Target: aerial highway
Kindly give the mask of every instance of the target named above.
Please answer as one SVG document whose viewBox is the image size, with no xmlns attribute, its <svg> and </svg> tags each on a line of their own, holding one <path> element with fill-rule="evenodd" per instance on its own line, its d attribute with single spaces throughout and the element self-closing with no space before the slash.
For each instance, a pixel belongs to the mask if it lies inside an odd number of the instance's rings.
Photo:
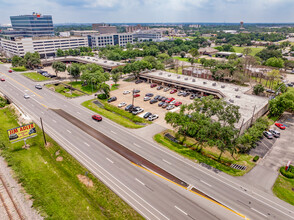
<svg viewBox="0 0 294 220">
<path fill-rule="evenodd" d="M 241 182 L 237 179 L 223 173 L 217 173 L 182 157 L 150 141 L 143 139 L 127 129 L 105 118 L 99 124 L 91 119 L 93 112 L 77 104 L 73 100 L 68 99 L 45 88 L 38 90 L 33 87 L 37 84 L 17 73 L 8 73 L 6 66 L 0 65 L 0 74 L 6 81 L 0 83 L 0 91 L 10 99 L 40 126 L 39 118 L 42 117 L 46 132 L 94 174 L 122 198 L 147 219 L 294 219 L 294 207 L 280 200 L 268 193 Z M 55 112 L 60 109 L 73 117 L 75 121 L 80 121 L 163 170 L 187 184 L 180 184 L 167 178 L 156 171 L 134 163 L 111 149 L 107 143 L 103 143 L 89 133 L 88 129 L 82 129 Z M 30 99 L 24 99 L 24 94 L 30 95 Z"/>
</svg>

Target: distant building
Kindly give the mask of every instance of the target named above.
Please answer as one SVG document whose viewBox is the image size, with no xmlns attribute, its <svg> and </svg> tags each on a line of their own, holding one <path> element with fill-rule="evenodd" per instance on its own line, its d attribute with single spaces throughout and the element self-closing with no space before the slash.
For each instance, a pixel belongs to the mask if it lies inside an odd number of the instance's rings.
<svg viewBox="0 0 294 220">
<path fill-rule="evenodd" d="M 59 32 L 59 36 L 62 37 L 70 37 L 70 32 L 66 31 L 68 32 Z"/>
<path fill-rule="evenodd" d="M 100 34 L 108 34 L 117 33 L 117 27 L 115 26 L 110 26 L 109 24 L 99 23 L 95 23 L 97 24 L 92 24 L 92 29 L 95 31 L 99 31 Z"/>
<path fill-rule="evenodd" d="M 236 34 L 239 33 L 235 30 L 223 30 L 224 33 Z"/>
<path fill-rule="evenodd" d="M 15 33 L 11 32 L 7 34 L 29 37 L 44 36 L 54 36 L 54 31 L 52 17 L 51 15 L 43 15 L 36 13 L 31 14 L 33 15 L 29 15 L 11 16 L 10 18 L 12 26 L 14 32 Z"/>
<path fill-rule="evenodd" d="M 152 30 L 148 30 L 142 31 L 140 30 L 135 32 L 133 35 L 133 37 L 139 41 L 156 41 L 162 38 L 162 33 L 161 31 L 157 31 L 150 29 Z"/>
<path fill-rule="evenodd" d="M 85 36 L 90 35 L 99 34 L 99 31 L 95 30 L 91 30 L 77 31 L 72 30 L 71 32 L 70 30 L 70 35 L 73 36 Z"/>
<path fill-rule="evenodd" d="M 217 53 L 218 52 L 220 52 L 218 50 L 210 47 L 205 47 L 207 48 L 199 48 L 198 51 L 201 55 L 213 55 Z"/>
<path fill-rule="evenodd" d="M 106 34 L 94 35 L 90 35 L 88 36 L 89 42 L 89 46 L 94 47 L 92 48 L 99 47 L 104 47 L 107 45 L 113 45 L 126 46 L 127 43 L 133 43 L 133 34 L 123 33 L 119 33 L 121 34 Z"/>
<path fill-rule="evenodd" d="M 228 52 L 221 51 L 223 52 L 218 52 L 216 53 L 216 57 L 228 57 L 233 54 L 234 54 L 239 57 L 242 57 L 244 55 L 242 53 Z"/>
<path fill-rule="evenodd" d="M 151 29 L 147 26 L 142 26 L 139 24 L 135 25 L 137 26 L 129 26 L 125 27 L 127 33 L 132 32 L 134 32 L 138 30 L 147 30 Z"/>
<path fill-rule="evenodd" d="M 200 36 L 205 37 L 216 37 L 218 35 L 216 34 L 203 34 Z"/>
<path fill-rule="evenodd" d="M 198 24 L 193 24 L 195 25 L 189 25 L 190 28 L 200 28 L 202 26 Z"/>
<path fill-rule="evenodd" d="M 191 76 L 199 78 L 213 80 L 212 74 L 210 70 L 204 69 L 199 69 L 191 67 L 187 67 L 189 68 L 185 68 L 182 70 L 182 74 L 185 75 Z"/>
</svg>

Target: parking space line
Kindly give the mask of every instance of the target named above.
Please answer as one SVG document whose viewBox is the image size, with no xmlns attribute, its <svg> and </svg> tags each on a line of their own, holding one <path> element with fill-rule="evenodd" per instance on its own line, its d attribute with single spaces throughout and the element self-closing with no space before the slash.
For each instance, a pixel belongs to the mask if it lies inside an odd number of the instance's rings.
<svg viewBox="0 0 294 220">
<path fill-rule="evenodd" d="M 135 179 L 136 181 L 145 186 L 145 184 L 136 178 Z"/>
<path fill-rule="evenodd" d="M 187 216 L 189 215 L 184 211 L 178 207 L 176 206 L 174 206 L 174 207 Z"/>
<path fill-rule="evenodd" d="M 113 164 L 114 162 L 108 158 L 106 158 L 107 160 Z"/>
</svg>

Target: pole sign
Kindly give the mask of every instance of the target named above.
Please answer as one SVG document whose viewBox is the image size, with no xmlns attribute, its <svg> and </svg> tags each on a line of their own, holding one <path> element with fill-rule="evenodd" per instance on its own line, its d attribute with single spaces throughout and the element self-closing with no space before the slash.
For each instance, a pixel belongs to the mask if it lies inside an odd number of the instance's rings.
<svg viewBox="0 0 294 220">
<path fill-rule="evenodd" d="M 288 161 L 288 162 L 285 168 L 285 171 L 288 171 L 289 167 L 290 167 L 291 161 Z"/>
<path fill-rule="evenodd" d="M 9 139 L 10 142 L 13 143 L 20 141 L 24 139 L 35 137 L 37 135 L 36 132 L 36 128 L 34 123 L 32 123 L 18 127 L 7 130 L 8 135 Z"/>
</svg>

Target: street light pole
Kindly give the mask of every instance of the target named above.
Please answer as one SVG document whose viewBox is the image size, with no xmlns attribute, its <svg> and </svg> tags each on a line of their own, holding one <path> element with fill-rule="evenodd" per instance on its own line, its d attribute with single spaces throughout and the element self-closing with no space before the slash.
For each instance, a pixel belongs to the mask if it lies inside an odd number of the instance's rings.
<svg viewBox="0 0 294 220">
<path fill-rule="evenodd" d="M 136 89 L 133 89 L 132 94 L 132 105 L 134 105 L 134 90 Z"/>
</svg>

